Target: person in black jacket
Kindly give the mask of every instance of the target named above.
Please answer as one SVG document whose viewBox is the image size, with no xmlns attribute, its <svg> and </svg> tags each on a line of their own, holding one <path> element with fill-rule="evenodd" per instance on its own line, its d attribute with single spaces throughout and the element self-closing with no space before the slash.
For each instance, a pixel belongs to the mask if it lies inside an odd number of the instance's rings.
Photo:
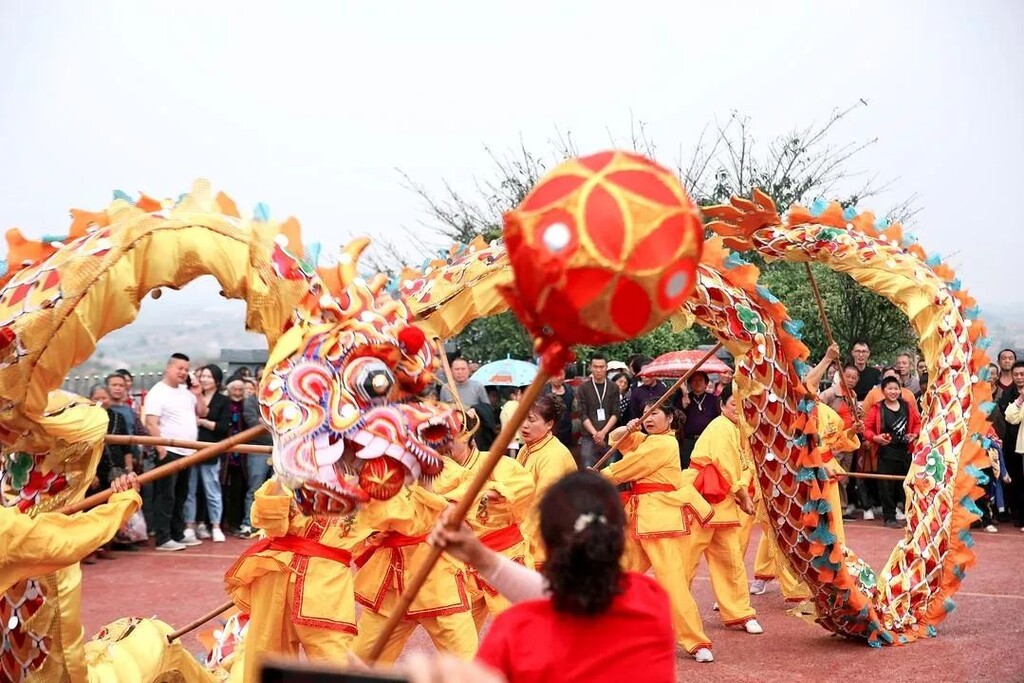
<svg viewBox="0 0 1024 683">
<path fill-rule="evenodd" d="M 189 474 L 188 490 L 183 513 L 186 528 L 182 542 L 186 545 L 198 545 L 206 534 L 204 529 L 196 530 L 197 490 L 201 480 L 210 523 L 209 533 L 214 542 L 224 542 L 226 538 L 221 528 L 223 504 L 220 482 L 220 458 L 215 458 L 192 467 Z M 221 393 L 223 377 L 223 371 L 215 365 L 207 365 L 198 370 L 197 377 L 201 390 L 197 399 L 200 404 L 198 411 L 198 437 L 199 441 L 218 442 L 228 438 L 230 426 L 229 399 Z"/>
<path fill-rule="evenodd" d="M 572 452 L 574 448 L 573 437 L 573 415 L 575 394 L 573 388 L 565 383 L 565 370 L 551 376 L 543 391 L 543 395 L 555 395 L 559 397 L 565 407 L 561 418 L 554 428 L 553 433 L 556 438 Z"/>
</svg>

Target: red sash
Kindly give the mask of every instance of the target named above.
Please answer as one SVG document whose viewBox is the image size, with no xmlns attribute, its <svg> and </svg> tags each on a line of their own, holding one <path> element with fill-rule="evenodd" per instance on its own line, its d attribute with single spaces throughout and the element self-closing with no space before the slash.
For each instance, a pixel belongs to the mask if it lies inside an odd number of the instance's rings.
<svg viewBox="0 0 1024 683">
<path fill-rule="evenodd" d="M 696 489 L 707 502 L 713 505 L 722 502 L 728 497 L 730 489 L 717 467 L 713 463 L 706 466 L 691 461 L 690 468 L 697 470 L 698 474 L 694 483 Z"/>
<path fill-rule="evenodd" d="M 644 494 L 658 492 L 671 492 L 677 490 L 675 486 L 665 483 L 642 483 L 628 482 L 629 488 L 620 492 L 620 498 L 623 505 L 626 505 L 631 497 Z"/>
<path fill-rule="evenodd" d="M 417 545 L 426 541 L 429 535 L 409 536 L 395 532 L 389 532 L 382 542 L 369 548 L 356 558 L 355 563 L 358 568 L 362 568 L 372 557 L 379 549 L 386 548 L 394 551 L 400 548 Z"/>
<path fill-rule="evenodd" d="M 479 539 L 482 544 L 494 551 L 499 552 L 503 551 L 524 540 L 520 528 L 517 524 L 512 524 L 504 528 L 489 532 L 479 537 Z"/>
<path fill-rule="evenodd" d="M 287 535 L 282 537 L 261 539 L 249 547 L 242 556 L 250 556 L 268 550 L 289 552 L 306 557 L 317 557 L 335 561 L 347 566 L 352 563 L 352 556 L 350 552 L 340 548 L 329 547 L 317 541 L 292 535 Z"/>
</svg>

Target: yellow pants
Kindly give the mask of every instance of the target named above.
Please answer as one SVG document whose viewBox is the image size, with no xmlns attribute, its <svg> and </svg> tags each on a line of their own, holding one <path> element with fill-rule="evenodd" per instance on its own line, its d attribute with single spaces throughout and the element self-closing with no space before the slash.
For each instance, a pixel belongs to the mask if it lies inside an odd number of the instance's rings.
<svg viewBox="0 0 1024 683">
<path fill-rule="evenodd" d="M 398 658 L 416 627 L 421 626 L 426 630 L 436 648 L 440 651 L 448 652 L 466 660 L 472 659 L 476 653 L 479 641 L 473 613 L 468 611 L 455 614 L 411 620 L 402 620 L 391 634 L 378 660 L 381 663 L 392 663 Z M 364 608 L 358 625 L 359 633 L 353 645 L 353 652 L 363 660 L 367 659 L 388 618 Z"/>
<path fill-rule="evenodd" d="M 683 537 L 656 538 L 637 540 L 627 537 L 622 567 L 628 570 L 643 573 L 652 567 L 656 578 L 669 595 L 671 603 L 672 620 L 678 643 L 691 655 L 702 647 L 711 648 L 711 643 L 704 631 L 699 611 L 690 591 L 690 579 L 679 570 L 686 565 Z"/>
<path fill-rule="evenodd" d="M 756 614 L 750 603 L 749 589 L 745 567 L 743 561 L 740 527 L 702 527 L 694 525 L 689 535 L 682 537 L 684 542 L 683 559 L 684 574 L 689 585 L 696 575 L 702 555 L 706 557 L 713 591 L 716 598 L 723 621 L 727 626 L 743 624 L 754 618 Z"/>
<path fill-rule="evenodd" d="M 247 635 L 244 641 L 246 654 L 232 666 L 230 681 L 254 682 L 259 680 L 258 672 L 261 656 L 268 655 L 297 659 L 301 647 L 307 659 L 340 662 L 347 661 L 346 654 L 352 647 L 353 633 L 294 624 L 289 617 L 294 603 L 294 587 L 295 575 L 290 572 L 273 572 L 257 579 L 251 586 L 251 609 Z"/>
</svg>

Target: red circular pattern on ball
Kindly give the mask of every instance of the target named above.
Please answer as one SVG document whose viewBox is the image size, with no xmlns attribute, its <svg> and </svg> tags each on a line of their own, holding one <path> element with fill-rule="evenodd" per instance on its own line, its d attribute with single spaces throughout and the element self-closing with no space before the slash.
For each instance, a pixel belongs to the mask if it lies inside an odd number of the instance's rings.
<svg viewBox="0 0 1024 683">
<path fill-rule="evenodd" d="M 692 290 L 703 243 L 703 224 L 699 213 L 672 172 L 636 154 L 611 151 L 564 162 L 541 180 L 516 210 L 506 215 L 505 232 L 509 261 L 516 275 L 514 306 L 528 328 L 537 336 L 553 336 L 567 344 L 602 344 L 625 340 L 650 331 L 671 315 Z M 547 229 L 559 222 L 569 230 L 568 242 L 564 233 L 548 234 Z M 557 237 L 559 248 L 552 250 L 550 237 Z"/>
<path fill-rule="evenodd" d="M 404 482 L 407 470 L 402 463 L 390 457 L 383 456 L 365 462 L 360 470 L 359 485 L 371 498 L 379 500 L 387 500 L 398 494 Z"/>
</svg>

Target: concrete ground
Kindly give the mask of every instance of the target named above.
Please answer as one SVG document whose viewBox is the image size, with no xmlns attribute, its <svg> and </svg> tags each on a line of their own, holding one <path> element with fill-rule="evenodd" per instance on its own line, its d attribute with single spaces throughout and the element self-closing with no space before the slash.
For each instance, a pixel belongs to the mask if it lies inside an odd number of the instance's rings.
<svg viewBox="0 0 1024 683">
<path fill-rule="evenodd" d="M 1024 562 L 1024 533 L 1004 523 L 999 534 L 975 533 L 978 566 L 969 572 L 963 587 L 956 597 L 958 608 L 939 628 L 939 637 L 896 648 L 872 649 L 861 643 L 834 638 L 821 628 L 787 615 L 776 583 L 765 595 L 752 597 L 766 634 L 755 636 L 736 629 L 725 629 L 712 609 L 713 598 L 704 569 L 695 582 L 694 594 L 715 647 L 716 662 L 699 665 L 686 655 L 679 657 L 679 680 L 726 681 L 737 683 L 767 681 L 869 683 L 984 681 L 988 683 L 1024 681 L 1024 577 L 1019 573 Z M 249 542 L 231 539 L 222 545 L 209 543 L 177 553 L 161 553 L 148 549 L 132 553 L 115 553 L 116 559 L 84 567 L 83 617 L 88 638 L 103 625 L 125 615 L 155 616 L 177 627 L 187 623 L 225 601 L 222 574 Z M 878 570 L 902 532 L 883 528 L 880 522 L 855 521 L 846 523 L 848 542 Z M 418 632 L 406 649 L 433 649 L 425 634 Z M 197 654 L 202 649 L 194 633 L 184 641 Z M 752 559 L 757 537 L 752 540 L 748 561 Z"/>
</svg>

